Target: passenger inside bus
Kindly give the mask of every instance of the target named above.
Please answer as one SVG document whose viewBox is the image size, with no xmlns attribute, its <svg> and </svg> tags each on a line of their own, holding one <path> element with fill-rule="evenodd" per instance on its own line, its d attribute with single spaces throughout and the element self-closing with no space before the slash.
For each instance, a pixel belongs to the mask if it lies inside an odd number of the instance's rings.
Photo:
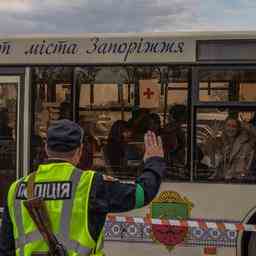
<svg viewBox="0 0 256 256">
<path fill-rule="evenodd" d="M 108 138 L 107 143 L 103 149 L 105 161 L 108 167 L 109 165 L 113 173 L 118 172 L 126 166 L 127 166 L 127 145 L 129 141 L 131 134 L 131 132 L 128 125 L 128 122 L 121 120 L 116 120 L 118 121 L 114 122 L 111 128 Z"/>
<path fill-rule="evenodd" d="M 34 150 L 31 151 L 31 156 L 32 166 L 33 170 L 36 170 L 38 168 L 39 164 L 43 162 L 46 158 L 47 156 L 45 150 L 45 143 L 43 139 L 39 134 L 33 133 L 31 136 L 31 146 Z"/>
<path fill-rule="evenodd" d="M 149 109 L 139 108 L 132 111 L 132 118 L 128 121 L 132 131 L 133 139 L 139 141 L 143 141 L 144 134 L 145 134 L 148 129 L 149 124 L 150 120 Z"/>
<path fill-rule="evenodd" d="M 8 188 L 10 184 L 14 179 L 15 175 L 16 161 L 16 148 L 15 135 L 17 134 L 13 134 L 13 129 L 10 124 L 11 119 L 10 121 L 9 114 L 7 108 L 3 107 L 2 107 L 0 111 L 0 171 L 1 175 L 0 184 L 0 205 L 4 205 L 3 204 L 4 195 L 6 195 Z"/>
<path fill-rule="evenodd" d="M 252 116 L 249 121 L 248 123 L 254 128 L 256 128 L 256 115 L 255 111 L 252 115 Z"/>
<path fill-rule="evenodd" d="M 15 154 L 15 141 L 13 135 L 13 130 L 9 125 L 10 121 L 9 118 L 9 114 L 7 108 L 2 108 L 0 111 L 0 160 L 1 166 L 0 164 L 0 169 L 5 170 L 14 169 L 15 165 L 15 160 L 14 156 Z"/>
<path fill-rule="evenodd" d="M 155 113 L 150 113 L 149 115 L 149 119 L 148 130 L 149 130 L 153 131 L 156 135 L 160 135 L 161 133 L 161 119 L 159 114 Z"/>
<path fill-rule="evenodd" d="M 71 111 L 70 102 L 65 100 L 66 101 L 64 101 L 60 103 L 59 112 L 59 119 L 71 119 Z"/>
<path fill-rule="evenodd" d="M 219 158 L 216 171 L 211 178 L 218 179 L 224 179 L 227 181 L 246 179 L 252 175 L 251 170 L 254 157 L 255 153 L 255 138 L 250 137 L 249 131 L 243 127 L 241 122 L 236 118 L 232 117 L 228 117 L 225 121 L 222 135 L 219 139 L 215 141 L 216 154 Z"/>
<path fill-rule="evenodd" d="M 84 145 L 82 157 L 81 156 L 79 167 L 80 168 L 84 170 L 89 169 L 91 169 L 93 165 L 93 161 L 95 152 L 98 151 L 101 145 L 99 144 L 101 144 L 99 140 L 95 134 L 96 127 L 96 123 L 95 122 L 87 121 L 83 121 L 85 120 L 79 122 L 80 126 L 83 127 L 84 131 Z"/>
<path fill-rule="evenodd" d="M 11 138 L 12 140 L 12 129 L 9 125 L 9 119 L 8 112 L 7 108 L 2 108 L 0 111 L 0 138 L 1 140 L 6 139 L 10 140 Z"/>
<path fill-rule="evenodd" d="M 127 158 L 128 162 L 131 161 L 137 161 L 137 165 L 141 164 L 143 156 L 144 149 L 144 145 L 142 139 L 143 138 L 145 133 L 150 130 L 154 132 L 158 135 L 160 135 L 161 131 L 161 121 L 160 116 L 156 113 L 149 113 L 149 111 L 142 110 L 135 120 L 132 119 L 128 122 L 131 129 L 132 134 L 132 137 L 130 141 L 127 146 Z"/>
<path fill-rule="evenodd" d="M 168 122 L 166 128 L 163 129 L 162 135 L 165 154 L 165 156 L 168 161 L 172 166 L 175 165 L 185 165 L 186 157 L 185 151 L 186 149 L 186 137 L 183 127 L 182 129 L 182 125 L 186 124 L 187 118 L 187 107 L 184 105 L 180 104 L 176 104 L 170 108 Z"/>
</svg>

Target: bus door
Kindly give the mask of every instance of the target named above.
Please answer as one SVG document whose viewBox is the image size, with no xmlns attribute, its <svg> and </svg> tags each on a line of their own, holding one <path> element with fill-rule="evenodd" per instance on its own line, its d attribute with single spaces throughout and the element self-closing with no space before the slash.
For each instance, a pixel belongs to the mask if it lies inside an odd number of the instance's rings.
<svg viewBox="0 0 256 256">
<path fill-rule="evenodd" d="M 8 189 L 11 183 L 15 180 L 22 175 L 22 169 L 20 151 L 20 145 L 22 145 L 21 139 L 22 127 L 22 117 L 21 115 L 23 107 L 23 102 L 22 98 L 23 90 L 23 79 L 22 75 L 15 75 L 11 74 L 5 75 L 10 72 L 3 71 L 5 73 L 2 75 L 2 70 L 0 68 L 0 196 L 0 209 L 2 209 L 3 205 L 4 198 L 7 194 Z"/>
</svg>

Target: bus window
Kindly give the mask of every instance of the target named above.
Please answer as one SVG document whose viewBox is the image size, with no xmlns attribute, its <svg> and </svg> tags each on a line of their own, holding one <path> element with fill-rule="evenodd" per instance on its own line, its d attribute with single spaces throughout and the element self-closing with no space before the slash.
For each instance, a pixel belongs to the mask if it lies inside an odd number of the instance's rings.
<svg viewBox="0 0 256 256">
<path fill-rule="evenodd" d="M 32 120 L 33 128 L 32 126 L 31 143 L 31 153 L 32 169 L 36 169 L 38 164 L 44 160 L 46 156 L 44 149 L 44 145 L 46 136 L 46 132 L 51 121 L 56 120 L 63 118 L 71 119 L 72 115 L 71 93 L 72 69 L 64 67 L 37 67 L 33 69 L 33 74 L 32 83 L 33 87 L 32 92 L 33 103 L 32 107 L 33 111 Z"/>
<path fill-rule="evenodd" d="M 200 74 L 200 87 L 199 100 L 204 102 L 211 101 L 232 101 L 249 102 L 256 101 L 256 74 L 255 70 L 230 70 L 220 71 L 212 70 L 211 72 L 207 71 L 202 71 Z"/>
<path fill-rule="evenodd" d="M 256 182 L 256 161 L 255 157 L 256 139 L 255 112 L 249 111 L 243 111 L 228 109 L 209 109 L 205 108 L 198 111 L 197 112 L 196 149 L 195 178 L 199 180 L 213 181 L 238 182 Z"/>
<path fill-rule="evenodd" d="M 16 148 L 17 138 L 16 134 L 17 112 L 17 103 L 18 79 L 16 84 L 11 77 L 5 77 L 1 76 L 0 79 L 0 196 L 0 207 L 3 207 L 3 198 L 6 194 L 8 190 L 11 183 L 15 180 L 17 176 L 16 171 Z M 6 83 L 1 81 L 6 80 Z"/>
</svg>

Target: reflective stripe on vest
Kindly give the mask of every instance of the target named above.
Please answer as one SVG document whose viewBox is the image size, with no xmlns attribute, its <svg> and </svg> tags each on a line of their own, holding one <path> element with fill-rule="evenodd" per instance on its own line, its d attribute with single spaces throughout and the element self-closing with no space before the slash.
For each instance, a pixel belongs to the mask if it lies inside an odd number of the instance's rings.
<svg viewBox="0 0 256 256">
<path fill-rule="evenodd" d="M 69 250 L 71 250 L 83 255 L 90 255 L 93 249 L 85 247 L 81 245 L 76 241 L 68 239 L 66 240 L 62 238 L 61 237 L 60 235 L 56 235 L 57 238 L 59 242 L 60 242 Z M 37 241 L 43 240 L 43 239 L 39 231 L 37 230 L 35 230 L 35 231 L 25 235 L 24 235 L 21 240 L 20 238 L 15 241 L 16 247 L 16 249 L 20 249 L 20 254 L 20 255 L 24 255 L 24 248 L 25 244 L 30 243 Z M 23 252 L 23 254 L 21 254 L 22 250 Z"/>
<path fill-rule="evenodd" d="M 16 211 L 15 216 L 14 216 L 16 221 L 19 237 L 19 244 L 22 246 L 19 246 L 20 251 L 19 254 L 20 256 L 24 256 L 24 245 L 26 244 L 25 237 L 24 227 L 22 221 L 21 203 L 22 202 L 15 199 L 14 204 Z M 17 193 L 18 189 L 19 186 L 17 185 L 15 190 L 15 194 Z M 16 248 L 17 250 L 17 245 Z"/>
<path fill-rule="evenodd" d="M 63 201 L 63 207 L 61 212 L 60 223 L 60 230 L 56 236 L 58 240 L 62 243 L 67 250 L 71 250 L 84 255 L 90 255 L 93 249 L 91 248 L 85 247 L 81 245 L 76 241 L 69 239 L 69 228 L 74 200 L 74 196 L 81 177 L 83 172 L 80 170 L 75 168 L 72 173 L 70 179 L 72 183 L 72 198 Z M 15 240 L 16 249 L 20 249 L 19 252 L 20 256 L 24 256 L 24 247 L 27 243 L 31 243 L 37 241 L 43 240 L 42 236 L 38 230 L 36 230 L 28 234 L 24 234 L 24 229 L 22 221 L 22 217 L 21 206 L 22 201 L 15 198 L 14 206 L 16 210 L 15 219 L 17 226 L 19 237 Z M 17 191 L 19 186 L 17 184 L 15 194 Z"/>
</svg>

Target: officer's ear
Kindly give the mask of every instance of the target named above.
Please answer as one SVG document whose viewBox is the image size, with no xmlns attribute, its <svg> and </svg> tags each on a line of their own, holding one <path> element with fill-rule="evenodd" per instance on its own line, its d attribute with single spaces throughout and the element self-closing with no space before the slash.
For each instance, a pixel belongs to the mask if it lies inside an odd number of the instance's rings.
<svg viewBox="0 0 256 256">
<path fill-rule="evenodd" d="M 74 165 L 80 164 L 79 163 L 82 155 L 82 151 L 83 147 L 81 147 L 82 145 L 76 149 L 73 155 L 71 160 Z"/>
<path fill-rule="evenodd" d="M 78 164 L 80 162 L 83 152 L 83 144 L 81 144 L 79 148 L 77 148 L 73 158 L 73 162 L 76 164 Z"/>
<path fill-rule="evenodd" d="M 84 144 L 81 144 L 79 148 L 79 161 L 81 159 L 84 149 Z"/>
</svg>

